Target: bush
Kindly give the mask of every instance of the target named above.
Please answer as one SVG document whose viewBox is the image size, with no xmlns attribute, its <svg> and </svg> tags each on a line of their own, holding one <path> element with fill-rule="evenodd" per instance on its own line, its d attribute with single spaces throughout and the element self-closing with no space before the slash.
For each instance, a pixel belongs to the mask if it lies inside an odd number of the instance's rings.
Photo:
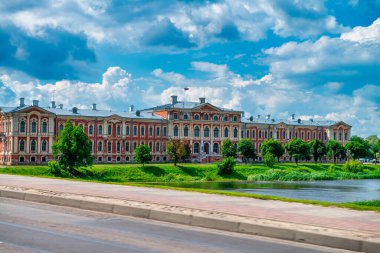
<svg viewBox="0 0 380 253">
<path fill-rule="evenodd" d="M 263 158 L 264 159 L 264 163 L 267 167 L 272 168 L 273 168 L 276 161 L 274 155 L 268 152 L 268 153 L 265 154 Z"/>
<path fill-rule="evenodd" d="M 59 176 L 66 177 L 71 175 L 64 169 L 61 166 L 57 161 L 53 160 L 52 160 L 48 162 L 48 166 L 50 170 L 50 173 L 54 175 L 55 176 Z"/>
<path fill-rule="evenodd" d="M 234 170 L 234 167 L 236 164 L 234 157 L 226 157 L 222 162 L 217 164 L 218 174 L 219 175 L 229 175 L 233 174 Z"/>
<path fill-rule="evenodd" d="M 356 160 L 346 161 L 342 168 L 344 171 L 349 172 L 356 173 L 363 172 L 364 168 L 362 164 Z"/>
<path fill-rule="evenodd" d="M 335 171 L 335 166 L 336 165 L 332 164 L 328 167 L 328 173 L 334 173 Z"/>
</svg>

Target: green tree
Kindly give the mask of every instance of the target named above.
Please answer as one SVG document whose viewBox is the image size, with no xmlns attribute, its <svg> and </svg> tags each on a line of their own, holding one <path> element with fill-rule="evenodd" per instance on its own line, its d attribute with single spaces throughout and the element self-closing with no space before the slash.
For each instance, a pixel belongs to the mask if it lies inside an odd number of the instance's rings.
<svg viewBox="0 0 380 253">
<path fill-rule="evenodd" d="M 263 157 L 268 153 L 272 154 L 273 156 L 277 158 L 278 162 L 280 158 L 280 157 L 284 155 L 285 149 L 280 141 L 269 139 L 270 140 L 265 140 L 261 145 L 260 149 Z"/>
<path fill-rule="evenodd" d="M 315 163 L 319 160 L 321 160 L 323 156 L 327 154 L 327 148 L 325 144 L 320 140 L 316 139 L 317 140 L 313 140 L 309 143 L 310 151 L 311 155 L 312 155 L 315 162 Z"/>
<path fill-rule="evenodd" d="M 236 157 L 237 151 L 236 145 L 234 145 L 234 143 L 229 139 L 227 139 L 222 142 L 221 151 L 223 157 Z"/>
<path fill-rule="evenodd" d="M 333 159 L 334 164 L 336 164 L 337 158 L 344 159 L 346 156 L 346 151 L 344 147 L 338 142 L 334 140 L 329 140 L 327 144 L 327 154 L 329 158 L 329 159 Z"/>
<path fill-rule="evenodd" d="M 253 160 L 257 158 L 255 147 L 253 142 L 249 139 L 241 139 L 238 143 L 237 151 L 241 154 L 245 163 L 249 162 L 249 159 L 253 159 Z"/>
<path fill-rule="evenodd" d="M 74 176 L 79 174 L 78 168 L 81 167 L 91 166 L 93 163 L 93 158 L 91 154 L 91 143 L 87 136 L 84 132 L 82 127 L 73 125 L 70 120 L 67 120 L 64 127 L 63 131 L 59 135 L 52 147 L 53 151 L 54 157 L 59 157 L 59 164 L 61 168 L 65 170 L 69 173 Z"/>
<path fill-rule="evenodd" d="M 345 147 L 349 152 L 350 156 L 355 160 L 356 160 L 362 157 L 366 157 L 370 155 L 370 146 L 368 142 L 362 138 L 357 136 L 353 136 L 349 142 L 345 145 Z"/>
<path fill-rule="evenodd" d="M 141 163 L 144 167 L 145 163 L 148 163 L 152 161 L 152 158 L 151 151 L 150 147 L 144 144 L 140 144 L 135 150 L 135 155 L 134 160 L 139 163 Z"/>
<path fill-rule="evenodd" d="M 271 153 L 267 152 L 263 157 L 264 164 L 268 167 L 273 168 L 275 164 L 276 160 L 274 155 Z"/>
<path fill-rule="evenodd" d="M 218 175 L 230 175 L 234 173 L 234 168 L 236 164 L 235 160 L 232 156 L 224 158 L 222 162 L 217 164 L 217 167 Z"/>
<path fill-rule="evenodd" d="M 368 144 L 370 149 L 369 150 L 370 155 L 374 158 L 379 158 L 380 152 L 380 140 L 377 135 L 370 135 L 372 136 L 368 136 L 365 140 L 366 140 Z"/>
<path fill-rule="evenodd" d="M 308 160 L 310 156 L 309 148 L 307 143 L 300 139 L 297 139 L 297 138 L 290 141 L 285 145 L 285 149 L 286 149 L 290 156 L 294 158 L 297 165 L 298 165 L 298 161 L 303 159 Z"/>
<path fill-rule="evenodd" d="M 183 161 L 190 158 L 191 153 L 191 149 L 189 144 L 187 141 L 179 140 L 171 140 L 167 143 L 166 147 L 166 151 L 171 157 L 171 158 L 174 162 L 174 166 L 176 166 L 179 161 Z"/>
</svg>

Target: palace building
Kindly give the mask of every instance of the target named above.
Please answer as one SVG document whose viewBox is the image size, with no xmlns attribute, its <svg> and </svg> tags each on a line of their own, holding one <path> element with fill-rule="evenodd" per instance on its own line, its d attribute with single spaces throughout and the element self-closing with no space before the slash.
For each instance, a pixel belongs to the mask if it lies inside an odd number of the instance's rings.
<svg viewBox="0 0 380 253">
<path fill-rule="evenodd" d="M 190 102 L 178 101 L 176 96 L 171 96 L 171 103 L 141 110 L 135 110 L 133 105 L 127 111 L 115 111 L 99 110 L 94 103 L 91 109 L 66 108 L 53 102 L 47 107 L 40 106 L 38 100 L 33 100 L 32 105 L 26 105 L 24 98 L 20 99 L 19 105 L 15 107 L 0 107 L 0 164 L 6 165 L 23 164 L 44 164 L 53 159 L 52 144 L 64 127 L 65 121 L 70 120 L 76 125 L 81 125 L 91 141 L 93 155 L 96 163 L 125 163 L 133 161 L 135 148 L 141 144 L 150 145 L 154 161 L 163 162 L 171 159 L 165 152 L 166 143 L 172 139 L 181 139 L 188 140 L 192 150 L 191 159 L 195 162 L 211 162 L 221 159 L 221 145 L 224 139 L 230 139 L 236 143 L 243 138 L 249 138 L 254 142 L 260 159 L 260 146 L 263 141 L 272 138 L 285 143 L 292 139 L 297 138 L 307 141 L 319 139 L 325 142 L 332 139 L 344 144 L 351 138 L 351 126 L 343 122 L 304 120 L 296 119 L 294 114 L 291 119 L 283 120 L 272 119 L 270 115 L 245 118 L 243 111 L 218 107 L 206 102 L 205 98 L 200 98 L 198 102 Z M 287 154 L 282 159 L 288 160 Z"/>
</svg>

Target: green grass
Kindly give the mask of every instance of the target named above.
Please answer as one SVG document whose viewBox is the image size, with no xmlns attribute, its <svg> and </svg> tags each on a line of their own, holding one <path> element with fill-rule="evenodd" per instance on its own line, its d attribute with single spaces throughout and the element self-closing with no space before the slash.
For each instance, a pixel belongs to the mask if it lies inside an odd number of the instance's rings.
<svg viewBox="0 0 380 253">
<path fill-rule="evenodd" d="M 271 181 L 275 180 L 286 181 L 325 180 L 354 179 L 380 179 L 380 166 L 376 165 L 364 165 L 364 171 L 359 173 L 350 173 L 342 170 L 342 165 L 320 164 L 305 163 L 297 165 L 290 163 L 283 164 L 278 164 L 272 169 L 260 164 L 236 165 L 234 174 L 227 176 L 218 176 L 217 171 L 216 164 L 180 164 L 176 167 L 171 164 L 151 164 L 144 166 L 137 164 L 115 164 L 95 165 L 90 168 L 82 170 L 84 175 L 80 178 L 65 178 L 71 180 L 90 181 L 102 183 L 121 184 L 169 189 L 198 192 L 213 194 L 219 194 L 238 197 L 247 197 L 268 200 L 277 200 L 325 206 L 331 206 L 347 208 L 358 210 L 371 210 L 380 212 L 380 200 L 346 203 L 336 203 L 308 200 L 291 199 L 274 196 L 241 193 L 216 190 L 185 188 L 179 188 L 158 184 L 161 182 L 183 182 L 206 181 L 242 181 L 247 179 L 257 181 Z M 0 168 L 0 173 L 41 177 L 57 178 L 50 171 L 47 166 L 8 166 L 10 167 Z"/>
</svg>

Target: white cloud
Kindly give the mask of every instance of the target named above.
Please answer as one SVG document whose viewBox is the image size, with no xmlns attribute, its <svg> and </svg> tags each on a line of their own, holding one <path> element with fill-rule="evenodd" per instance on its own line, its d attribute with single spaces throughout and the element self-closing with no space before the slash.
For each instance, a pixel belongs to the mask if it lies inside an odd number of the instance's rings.
<svg viewBox="0 0 380 253">
<path fill-rule="evenodd" d="M 361 26 L 353 28 L 353 30 L 342 34 L 340 37 L 343 40 L 351 41 L 355 42 L 364 43 L 380 43 L 380 18 L 379 18 L 373 22 L 371 26 L 365 27 L 361 27 Z"/>
</svg>

